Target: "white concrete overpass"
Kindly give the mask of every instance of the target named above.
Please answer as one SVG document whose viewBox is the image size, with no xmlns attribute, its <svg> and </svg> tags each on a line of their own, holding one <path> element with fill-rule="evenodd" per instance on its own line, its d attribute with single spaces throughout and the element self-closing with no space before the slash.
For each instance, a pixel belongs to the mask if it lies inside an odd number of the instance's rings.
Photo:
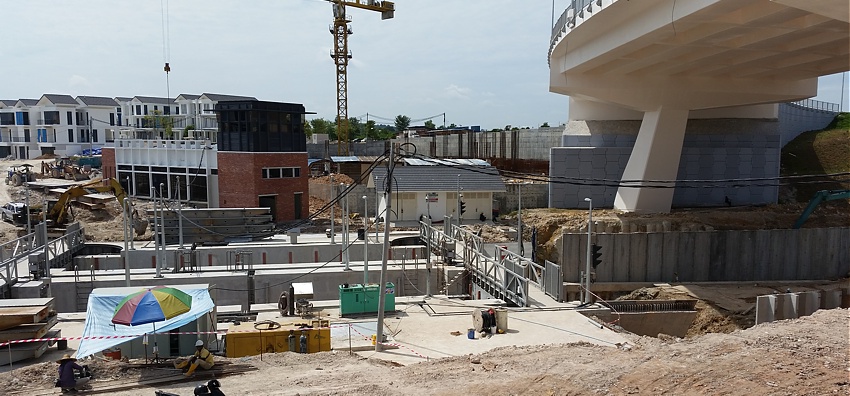
<svg viewBox="0 0 850 396">
<path fill-rule="evenodd" d="M 550 50 L 550 91 L 570 96 L 570 120 L 642 120 L 621 180 L 676 180 L 688 119 L 776 119 L 776 103 L 793 101 L 816 96 L 819 76 L 850 70 L 850 1 L 841 0 L 572 0 L 554 28 Z M 663 189 L 640 187 L 644 183 L 636 182 L 617 190 L 614 205 L 617 209 L 639 212 L 666 212 L 670 210 L 674 192 L 672 188 Z"/>
</svg>

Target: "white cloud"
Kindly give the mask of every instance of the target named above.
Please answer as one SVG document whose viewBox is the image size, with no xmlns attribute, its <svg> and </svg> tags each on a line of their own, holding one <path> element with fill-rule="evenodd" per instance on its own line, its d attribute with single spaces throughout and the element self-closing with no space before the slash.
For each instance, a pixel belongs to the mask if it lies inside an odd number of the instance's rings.
<svg viewBox="0 0 850 396">
<path fill-rule="evenodd" d="M 68 85 L 71 91 L 77 92 L 81 91 L 79 89 L 91 88 L 92 86 L 91 82 L 86 78 L 82 76 L 74 74 L 70 77 L 68 81 Z"/>
<path fill-rule="evenodd" d="M 446 97 L 466 100 L 470 99 L 472 92 L 471 88 L 466 88 L 458 86 L 454 84 L 451 84 L 443 90 Z"/>
</svg>

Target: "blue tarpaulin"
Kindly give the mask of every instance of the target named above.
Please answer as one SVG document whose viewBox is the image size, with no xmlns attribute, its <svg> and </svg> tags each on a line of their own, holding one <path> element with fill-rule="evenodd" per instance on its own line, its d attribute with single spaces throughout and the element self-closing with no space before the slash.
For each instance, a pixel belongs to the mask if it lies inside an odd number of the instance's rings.
<svg viewBox="0 0 850 396">
<path fill-rule="evenodd" d="M 146 287 L 102 288 L 93 290 L 89 296 L 83 335 L 76 357 L 80 358 L 94 354 L 131 340 L 142 336 L 146 333 L 153 333 L 155 327 L 156 333 L 164 333 L 190 323 L 214 309 L 215 305 L 209 293 L 208 285 L 169 285 L 192 296 L 192 306 L 189 312 L 164 321 L 148 324 L 133 326 L 116 325 L 111 322 L 115 309 L 120 301 L 129 294 L 148 288 Z M 103 336 L 128 336 L 128 337 L 96 339 Z"/>
</svg>

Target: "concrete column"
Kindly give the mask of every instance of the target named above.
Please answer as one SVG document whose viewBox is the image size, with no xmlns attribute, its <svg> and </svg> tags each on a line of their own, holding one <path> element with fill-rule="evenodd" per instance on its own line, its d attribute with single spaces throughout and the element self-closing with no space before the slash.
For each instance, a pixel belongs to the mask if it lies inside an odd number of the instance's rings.
<svg viewBox="0 0 850 396">
<path fill-rule="evenodd" d="M 798 294 L 797 311 L 797 316 L 801 317 L 804 316 L 808 316 L 812 314 L 819 309 L 820 303 L 820 291 L 808 291 L 806 292 L 801 292 Z"/>
<path fill-rule="evenodd" d="M 826 290 L 822 292 L 821 299 L 821 309 L 832 309 L 837 308 L 841 306 L 841 299 L 842 293 L 840 289 L 834 289 L 832 290 Z"/>
<path fill-rule="evenodd" d="M 689 111 L 687 110 L 662 107 L 655 111 L 645 112 L 636 142 L 621 180 L 676 180 Z M 638 187 L 646 183 L 633 183 L 634 187 L 619 187 L 615 200 L 614 208 L 629 212 L 648 213 L 668 213 L 671 207 L 674 188 L 646 188 Z"/>
<path fill-rule="evenodd" d="M 794 319 L 798 318 L 797 311 L 797 307 L 798 297 L 797 293 L 786 293 L 784 294 L 777 294 L 776 297 L 777 298 L 776 302 L 775 319 L 777 320 Z"/>
</svg>

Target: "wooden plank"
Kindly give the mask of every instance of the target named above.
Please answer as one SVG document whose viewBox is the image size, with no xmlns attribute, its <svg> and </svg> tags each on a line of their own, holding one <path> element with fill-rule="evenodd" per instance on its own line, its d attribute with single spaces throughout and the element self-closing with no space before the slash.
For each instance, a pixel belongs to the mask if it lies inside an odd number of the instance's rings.
<svg viewBox="0 0 850 396">
<path fill-rule="evenodd" d="M 24 307 L 41 306 L 45 306 L 52 307 L 54 303 L 54 298 L 22 298 L 18 299 L 0 299 L 0 308 L 7 307 Z"/>
<path fill-rule="evenodd" d="M 0 330 L 0 342 L 6 342 L 12 340 L 20 340 L 42 338 L 58 321 L 58 316 L 51 316 L 44 322 L 29 324 L 25 324 L 4 330 Z"/>
<path fill-rule="evenodd" d="M 37 307 L 12 307 L 0 308 L 0 331 L 24 324 L 38 323 L 47 318 L 49 312 L 49 308 L 45 306 Z"/>
</svg>

